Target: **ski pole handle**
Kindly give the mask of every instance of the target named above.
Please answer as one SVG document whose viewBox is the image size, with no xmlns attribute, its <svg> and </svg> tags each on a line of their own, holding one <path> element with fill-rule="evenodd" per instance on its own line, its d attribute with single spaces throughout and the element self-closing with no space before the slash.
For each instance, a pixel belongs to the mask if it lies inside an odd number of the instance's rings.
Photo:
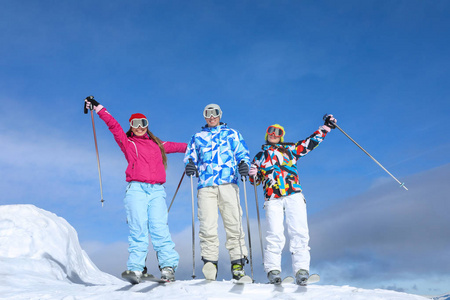
<svg viewBox="0 0 450 300">
<path fill-rule="evenodd" d="M 84 103 L 84 114 L 87 114 L 88 112 L 88 108 L 86 106 L 86 101 Z M 91 95 L 91 96 L 86 97 L 85 100 L 92 100 L 94 99 L 94 96 Z M 91 111 L 92 109 L 92 104 L 90 107 Z"/>
</svg>

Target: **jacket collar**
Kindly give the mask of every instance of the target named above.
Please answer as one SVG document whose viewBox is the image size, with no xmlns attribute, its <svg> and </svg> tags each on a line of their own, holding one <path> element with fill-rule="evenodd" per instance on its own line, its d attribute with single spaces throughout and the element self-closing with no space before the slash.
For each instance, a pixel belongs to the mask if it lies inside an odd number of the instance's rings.
<svg viewBox="0 0 450 300">
<path fill-rule="evenodd" d="M 130 138 L 135 139 L 150 139 L 150 138 L 148 134 L 146 134 L 142 136 L 137 136 L 132 132 L 130 136 Z"/>
<path fill-rule="evenodd" d="M 293 143 L 279 143 L 275 144 L 268 143 L 264 144 L 263 144 L 261 148 L 263 150 L 275 150 L 279 148 L 286 148 L 290 145 L 293 145 Z"/>
<path fill-rule="evenodd" d="M 212 131 L 221 130 L 219 129 L 227 127 L 227 124 L 222 122 L 220 122 L 219 125 L 218 125 L 214 127 L 208 127 L 208 125 L 207 124 L 202 127 L 202 130 L 208 131 Z"/>
</svg>

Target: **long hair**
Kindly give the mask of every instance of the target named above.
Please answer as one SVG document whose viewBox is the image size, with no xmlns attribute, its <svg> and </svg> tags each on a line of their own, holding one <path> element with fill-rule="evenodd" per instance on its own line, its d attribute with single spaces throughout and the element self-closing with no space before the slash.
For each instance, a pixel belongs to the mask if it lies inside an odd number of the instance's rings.
<svg viewBox="0 0 450 300">
<path fill-rule="evenodd" d="M 282 142 L 275 144 L 271 143 L 266 140 L 266 144 L 264 144 L 262 145 L 262 149 L 264 149 L 264 146 L 267 145 L 271 145 L 277 148 L 278 151 L 284 154 L 287 154 L 289 151 L 284 147 L 282 146 L 288 146 L 295 145 L 295 143 L 289 142 Z M 281 146 L 277 146 L 277 144 L 279 145 Z"/>
<path fill-rule="evenodd" d="M 147 133 L 152 140 L 157 144 L 160 149 L 163 163 L 165 169 L 167 169 L 167 157 L 163 144 L 159 138 L 157 137 L 147 128 Z M 131 126 L 130 128 L 126 133 L 127 137 L 130 137 L 132 133 L 132 131 Z"/>
</svg>

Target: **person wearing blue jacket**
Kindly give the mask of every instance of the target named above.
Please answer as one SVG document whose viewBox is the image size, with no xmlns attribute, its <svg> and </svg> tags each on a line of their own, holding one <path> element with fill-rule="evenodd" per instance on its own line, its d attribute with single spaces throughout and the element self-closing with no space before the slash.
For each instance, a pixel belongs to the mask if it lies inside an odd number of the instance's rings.
<svg viewBox="0 0 450 300">
<path fill-rule="evenodd" d="M 198 190 L 197 194 L 198 210 L 198 217 L 200 224 L 199 235 L 202 259 L 204 263 L 202 271 L 207 280 L 215 280 L 217 276 L 217 269 L 219 254 L 218 222 L 219 210 L 222 218 L 226 234 L 226 241 L 225 245 L 229 253 L 231 264 L 231 270 L 233 278 L 238 280 L 245 275 L 244 267 L 247 257 L 247 252 L 242 225 L 242 209 L 240 205 L 238 181 L 238 176 L 248 176 L 250 161 L 248 148 L 241 134 L 237 131 L 220 122 L 223 112 L 217 104 L 209 104 L 204 108 L 203 115 L 207 123 L 201 130 L 193 135 L 188 145 L 184 160 L 186 167 L 186 176 L 198 175 Z"/>
</svg>

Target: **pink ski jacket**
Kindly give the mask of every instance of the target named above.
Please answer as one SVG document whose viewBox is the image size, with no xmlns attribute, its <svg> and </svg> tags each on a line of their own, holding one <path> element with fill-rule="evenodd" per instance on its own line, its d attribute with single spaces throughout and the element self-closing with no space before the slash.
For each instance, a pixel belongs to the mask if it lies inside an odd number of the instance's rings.
<svg viewBox="0 0 450 300">
<path fill-rule="evenodd" d="M 157 144 L 147 135 L 140 137 L 132 135 L 133 136 L 128 137 L 120 125 L 104 107 L 98 112 L 98 116 L 105 122 L 125 156 L 129 165 L 126 170 L 126 182 L 136 181 L 154 184 L 162 184 L 166 182 L 166 174 L 162 159 L 161 151 Z M 167 154 L 172 153 L 185 153 L 187 145 L 186 143 L 166 142 L 162 143 Z"/>
</svg>

